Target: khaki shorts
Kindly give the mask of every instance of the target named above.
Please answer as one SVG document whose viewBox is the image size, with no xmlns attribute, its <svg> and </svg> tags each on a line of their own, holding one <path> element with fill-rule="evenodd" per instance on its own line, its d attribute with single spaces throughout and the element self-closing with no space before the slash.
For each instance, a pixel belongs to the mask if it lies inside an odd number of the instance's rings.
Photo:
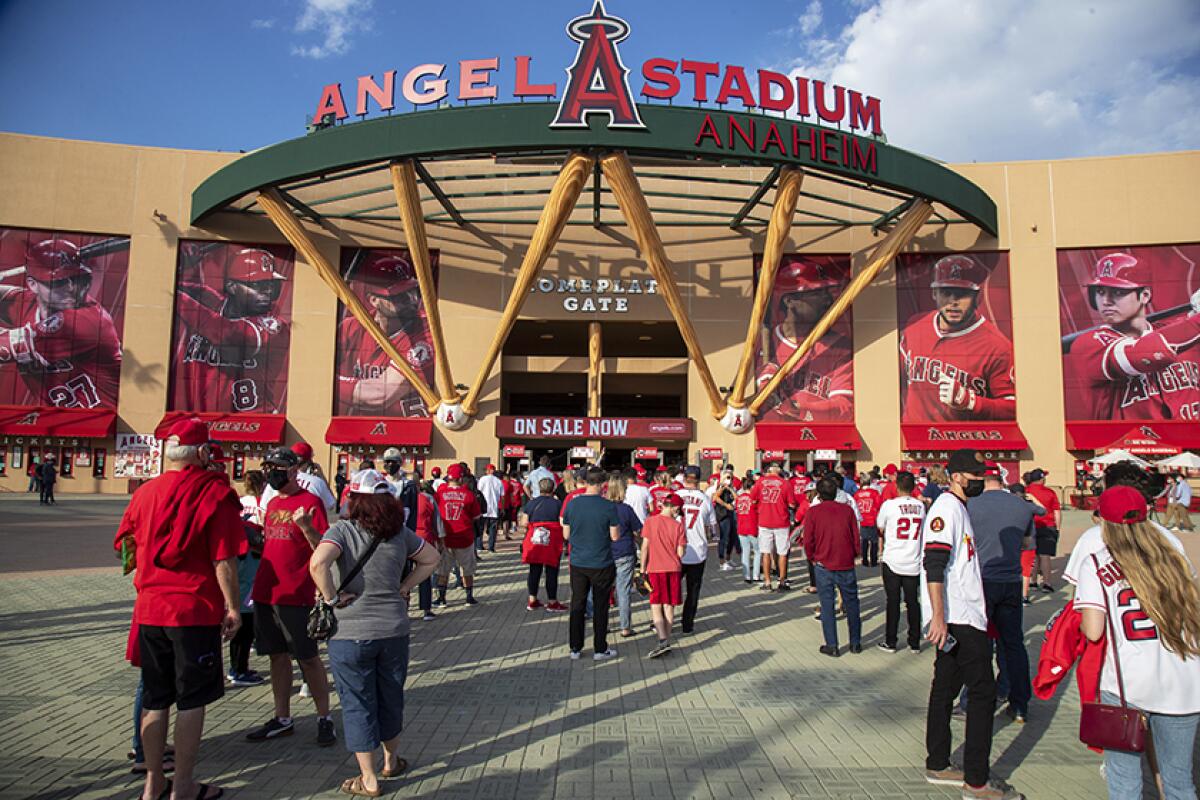
<svg viewBox="0 0 1200 800">
<path fill-rule="evenodd" d="M 777 528 L 759 527 L 758 532 L 760 554 L 772 554 L 785 555 L 789 553 L 790 547 L 790 530 L 786 528 Z"/>
<path fill-rule="evenodd" d="M 439 582 L 445 582 L 456 564 L 464 577 L 473 577 L 476 566 L 476 559 L 474 545 L 463 548 L 445 548 L 442 553 L 438 570 Z"/>
</svg>

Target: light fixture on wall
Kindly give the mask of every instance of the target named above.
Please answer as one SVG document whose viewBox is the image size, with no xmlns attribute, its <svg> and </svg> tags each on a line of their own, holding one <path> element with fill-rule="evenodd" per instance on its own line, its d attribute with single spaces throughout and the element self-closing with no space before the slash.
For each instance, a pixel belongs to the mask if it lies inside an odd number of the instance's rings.
<svg viewBox="0 0 1200 800">
<path fill-rule="evenodd" d="M 653 337 L 649 335 L 640 335 L 638 338 L 639 341 L 650 341 L 654 338 Z"/>
<path fill-rule="evenodd" d="M 554 339 L 554 334 L 550 333 L 542 333 L 539 338 L 545 340 L 549 340 Z"/>
</svg>

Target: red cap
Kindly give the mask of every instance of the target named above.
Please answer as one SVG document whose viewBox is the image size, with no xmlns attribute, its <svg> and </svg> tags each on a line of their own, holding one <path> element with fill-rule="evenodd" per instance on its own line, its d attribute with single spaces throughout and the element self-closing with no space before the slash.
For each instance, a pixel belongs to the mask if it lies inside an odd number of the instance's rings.
<svg viewBox="0 0 1200 800">
<path fill-rule="evenodd" d="M 1089 286 L 1101 286 L 1122 289 L 1135 289 L 1150 286 L 1150 276 L 1148 268 L 1140 263 L 1135 257 L 1124 253 L 1112 253 L 1099 259 L 1093 268 Z"/>
<path fill-rule="evenodd" d="M 413 267 L 408 260 L 392 252 L 386 251 L 374 251 L 350 277 L 368 285 L 371 293 L 394 296 L 415 290 L 418 286 Z"/>
<path fill-rule="evenodd" d="M 884 468 L 882 472 L 883 475 L 893 475 L 897 473 L 898 469 L 896 465 L 888 463 Z"/>
<path fill-rule="evenodd" d="M 837 288 L 843 283 L 841 271 L 830 265 L 807 260 L 793 260 L 780 266 L 777 273 L 773 291 L 776 298 L 780 298 L 787 293 L 804 292 L 827 288 Z"/>
<path fill-rule="evenodd" d="M 436 478 L 441 476 L 442 472 L 440 467 L 436 466 L 432 468 L 430 473 L 432 477 Z"/>
<path fill-rule="evenodd" d="M 292 452 L 296 454 L 300 459 L 305 461 L 313 459 L 313 448 L 306 442 L 302 441 L 295 444 L 291 447 Z"/>
<path fill-rule="evenodd" d="M 1126 524 L 1146 521 L 1148 513 L 1146 498 L 1137 490 L 1129 486 L 1115 486 L 1104 491 L 1101 495 L 1098 502 L 1098 511 L 1102 519 L 1113 523 Z"/>
<path fill-rule="evenodd" d="M 933 280 L 930 284 L 932 288 L 960 288 L 979 291 L 988 276 L 988 270 L 975 259 L 965 255 L 956 254 L 941 258 L 935 263 Z"/>
<path fill-rule="evenodd" d="M 802 475 L 806 474 L 807 470 L 805 465 L 798 465 L 793 469 L 796 474 Z"/>
<path fill-rule="evenodd" d="M 1001 477 L 1001 471 L 999 465 L 993 461 L 985 461 L 984 476 L 987 477 Z"/>
<path fill-rule="evenodd" d="M 495 472 L 497 467 L 493 464 L 489 463 L 485 468 L 486 472 Z"/>
<path fill-rule="evenodd" d="M 662 505 L 671 505 L 675 507 L 680 508 L 684 506 L 684 501 L 682 497 L 674 491 L 669 494 L 660 501 Z"/>
<path fill-rule="evenodd" d="M 223 463 L 233 460 L 229 457 L 226 457 L 223 450 L 219 444 L 212 443 L 209 447 L 209 452 L 210 454 L 209 461 Z"/>
<path fill-rule="evenodd" d="M 636 474 L 641 475 L 645 475 L 647 471 L 641 464 L 635 464 L 633 468 Z"/>
<path fill-rule="evenodd" d="M 660 464 L 655 471 L 657 473 L 667 473 L 668 469 L 665 464 Z"/>
<path fill-rule="evenodd" d="M 456 463 L 449 466 L 446 471 L 446 475 L 449 480 L 459 480 L 463 477 L 464 473 L 463 467 L 459 464 Z"/>
<path fill-rule="evenodd" d="M 275 256 L 265 250 L 253 248 L 247 248 L 236 253 L 230 261 L 225 273 L 225 279 L 243 282 L 258 282 L 276 280 L 286 280 L 286 276 L 276 271 Z"/>
<path fill-rule="evenodd" d="M 91 270 L 82 263 L 78 246 L 64 239 L 48 239 L 28 247 L 26 263 L 26 275 L 44 283 L 91 274 Z"/>
<path fill-rule="evenodd" d="M 177 438 L 179 444 L 185 446 L 198 446 L 209 442 L 209 433 L 207 425 L 198 418 L 188 418 L 178 421 L 170 430 L 168 436 Z"/>
</svg>

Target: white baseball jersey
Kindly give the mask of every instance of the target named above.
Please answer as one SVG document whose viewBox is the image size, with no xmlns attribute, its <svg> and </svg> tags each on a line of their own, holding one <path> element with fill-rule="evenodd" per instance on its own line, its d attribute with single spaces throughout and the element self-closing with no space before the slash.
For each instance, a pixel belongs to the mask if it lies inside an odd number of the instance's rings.
<svg viewBox="0 0 1200 800">
<path fill-rule="evenodd" d="M 1102 536 L 1101 525 L 1095 525 L 1084 532 L 1076 543 L 1063 570 L 1063 578 L 1074 585 L 1078 585 L 1081 572 L 1084 565 L 1091 565 L 1091 555 L 1099 552 L 1105 547 Z M 1148 520 L 1149 524 L 1169 539 L 1175 538 L 1167 529 L 1153 520 Z"/>
<path fill-rule="evenodd" d="M 838 488 L 835 501 L 848 506 L 854 511 L 855 517 L 860 526 L 862 522 L 861 514 L 853 496 Z M 819 496 L 814 496 L 811 502 L 811 506 L 819 505 L 822 501 Z"/>
<path fill-rule="evenodd" d="M 965 503 L 953 492 L 945 491 L 935 499 L 928 511 L 922 530 L 924 549 L 943 548 L 950 554 L 944 577 L 944 607 L 946 623 L 967 625 L 986 632 L 987 628 L 986 606 L 978 556 L 974 544 L 973 530 Z M 927 571 L 921 569 L 921 600 L 923 625 L 928 625 L 932 619 L 932 609 L 927 582 Z"/>
<path fill-rule="evenodd" d="M 301 471 L 296 474 L 296 481 L 302 488 L 320 498 L 328 515 L 333 515 L 336 511 L 338 503 L 326 481 L 318 475 Z M 264 488 L 262 496 L 262 503 L 264 508 L 269 501 L 280 494 L 269 485 Z"/>
<path fill-rule="evenodd" d="M 495 474 L 485 474 L 478 479 L 477 488 L 484 497 L 486 502 L 486 508 L 482 509 L 482 516 L 495 518 L 500 516 L 500 502 L 504 495 L 504 484 Z"/>
<path fill-rule="evenodd" d="M 676 492 L 684 500 L 684 506 L 681 510 L 681 517 L 684 523 L 687 540 L 686 550 L 682 558 L 682 563 L 691 564 L 704 562 L 708 557 L 709 531 L 716 527 L 717 521 L 711 501 L 702 490 L 685 488 Z"/>
<path fill-rule="evenodd" d="M 635 483 L 626 486 L 624 503 L 632 508 L 639 521 L 644 524 L 649 513 L 650 499 L 650 493 L 648 488 Z"/>
<path fill-rule="evenodd" d="M 896 497 L 883 502 L 877 514 L 876 526 L 883 534 L 883 551 L 880 559 L 897 575 L 916 576 L 920 574 L 923 556 L 923 544 L 922 527 L 926 511 L 924 504 L 919 500 L 909 497 Z"/>
<path fill-rule="evenodd" d="M 1106 547 L 1102 546 L 1096 554 L 1096 561 L 1089 555 L 1079 568 L 1075 600 L 1076 609 L 1090 608 L 1106 612 L 1106 595 L 1119 657 L 1126 699 L 1129 704 L 1152 713 L 1182 715 L 1200 713 L 1200 657 L 1182 658 L 1166 649 L 1151 618 L 1142 610 L 1136 595 Z M 1101 677 L 1101 690 L 1119 695 L 1113 648 L 1108 647 Z M 1183 555 L 1184 549 L 1178 538 L 1166 533 L 1167 540 Z"/>
</svg>

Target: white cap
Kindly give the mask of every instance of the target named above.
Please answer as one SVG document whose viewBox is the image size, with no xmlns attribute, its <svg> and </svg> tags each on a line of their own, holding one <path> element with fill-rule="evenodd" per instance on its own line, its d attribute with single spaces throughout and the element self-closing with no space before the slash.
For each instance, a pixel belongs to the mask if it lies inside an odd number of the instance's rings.
<svg viewBox="0 0 1200 800">
<path fill-rule="evenodd" d="M 392 460 L 398 461 L 402 460 L 402 453 L 397 447 L 390 447 L 383 453 L 383 461 Z"/>
<path fill-rule="evenodd" d="M 371 469 L 357 471 L 351 476 L 350 492 L 362 494 L 391 494 L 392 490 L 390 485 L 378 471 Z"/>
</svg>

